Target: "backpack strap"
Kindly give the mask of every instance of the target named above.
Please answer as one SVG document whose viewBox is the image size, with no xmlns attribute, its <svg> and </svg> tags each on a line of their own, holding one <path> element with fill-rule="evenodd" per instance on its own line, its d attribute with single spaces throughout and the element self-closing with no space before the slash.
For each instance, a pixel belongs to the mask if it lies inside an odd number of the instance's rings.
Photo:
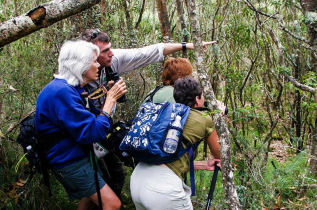
<svg viewBox="0 0 317 210">
<path fill-rule="evenodd" d="M 187 151 L 189 155 L 190 161 L 190 177 L 191 189 L 192 193 L 191 196 L 195 196 L 195 185 L 194 168 L 194 162 L 193 151 L 197 149 L 198 146 L 202 140 L 201 140 L 193 144 L 191 144 L 188 148 L 187 146 Z M 187 140 L 186 140 L 186 141 L 190 142 Z"/>
<path fill-rule="evenodd" d="M 153 98 L 157 91 L 161 89 L 163 86 L 155 86 L 157 87 L 144 98 L 146 99 L 145 102 L 153 102 Z"/>
<path fill-rule="evenodd" d="M 195 185 L 194 168 L 194 158 L 193 151 L 197 149 L 198 146 L 202 140 L 200 140 L 193 144 L 188 140 L 182 136 L 181 139 L 181 141 L 185 144 L 186 148 L 187 153 L 188 152 L 190 160 L 190 177 L 191 189 L 192 193 L 191 196 L 195 196 Z"/>
</svg>

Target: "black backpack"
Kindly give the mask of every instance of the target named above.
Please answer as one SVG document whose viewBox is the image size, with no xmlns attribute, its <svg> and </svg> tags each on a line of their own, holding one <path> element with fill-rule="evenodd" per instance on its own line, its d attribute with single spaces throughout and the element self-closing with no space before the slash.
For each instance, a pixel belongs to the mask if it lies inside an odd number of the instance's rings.
<svg viewBox="0 0 317 210">
<path fill-rule="evenodd" d="M 49 149 L 63 139 L 64 135 L 63 133 L 59 133 L 47 135 L 41 135 L 36 133 L 35 126 L 35 117 L 33 113 L 32 115 L 28 116 L 20 122 L 19 126 L 20 128 L 20 132 L 17 138 L 16 142 L 21 145 L 25 153 L 26 158 L 29 162 L 30 172 L 30 180 L 32 180 L 34 173 L 38 172 L 43 175 L 44 183 L 49 189 L 49 193 L 51 196 L 51 191 L 49 183 L 49 173 L 48 169 L 49 169 L 47 160 L 46 156 Z"/>
<path fill-rule="evenodd" d="M 121 142 L 130 129 L 131 124 L 133 120 L 131 120 L 127 122 L 126 123 L 122 121 L 118 121 L 112 124 L 106 141 L 102 142 L 102 145 L 107 149 L 115 153 L 120 159 L 123 162 L 125 166 L 129 167 L 134 168 L 136 164 L 135 160 L 125 152 L 120 150 L 119 146 Z"/>
<path fill-rule="evenodd" d="M 39 140 L 36 134 L 35 127 L 35 117 L 34 115 L 30 115 L 21 121 L 19 125 L 20 129 L 20 132 L 16 141 L 18 143 L 22 146 L 25 154 L 26 152 L 26 157 L 29 162 L 29 165 L 32 170 L 33 171 L 37 171 L 41 173 L 42 174 L 44 161 L 40 158 L 38 153 L 39 149 Z"/>
</svg>

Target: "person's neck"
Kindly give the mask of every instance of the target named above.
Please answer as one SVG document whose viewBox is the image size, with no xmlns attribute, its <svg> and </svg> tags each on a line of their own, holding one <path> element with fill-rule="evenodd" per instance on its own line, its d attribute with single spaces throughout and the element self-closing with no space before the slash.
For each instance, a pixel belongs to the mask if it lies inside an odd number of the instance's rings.
<svg viewBox="0 0 317 210">
<path fill-rule="evenodd" d="M 98 72 L 100 75 L 101 70 L 105 67 L 103 66 L 99 66 L 98 68 Z"/>
</svg>

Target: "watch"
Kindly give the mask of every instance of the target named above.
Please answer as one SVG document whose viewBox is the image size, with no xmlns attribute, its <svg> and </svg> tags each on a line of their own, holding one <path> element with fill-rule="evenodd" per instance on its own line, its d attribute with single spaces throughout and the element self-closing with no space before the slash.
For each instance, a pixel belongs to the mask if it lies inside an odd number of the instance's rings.
<svg viewBox="0 0 317 210">
<path fill-rule="evenodd" d="M 187 47 L 186 46 L 186 42 L 182 42 L 181 45 L 182 43 L 182 50 L 185 51 L 186 51 Z"/>
<path fill-rule="evenodd" d="M 100 114 L 104 115 L 105 116 L 111 121 L 112 119 L 111 115 L 110 115 L 106 112 L 102 110 L 100 110 Z"/>
</svg>

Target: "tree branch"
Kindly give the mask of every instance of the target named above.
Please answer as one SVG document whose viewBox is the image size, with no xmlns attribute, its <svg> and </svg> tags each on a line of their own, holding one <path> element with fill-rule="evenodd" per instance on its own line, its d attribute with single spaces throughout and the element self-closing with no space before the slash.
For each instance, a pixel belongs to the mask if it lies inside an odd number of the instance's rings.
<svg viewBox="0 0 317 210">
<path fill-rule="evenodd" d="M 61 20 L 78 13 L 83 11 L 91 7 L 100 2 L 100 0 L 56 0 L 43 4 L 18 17 L 16 17 L 5 22 L 0 24 L 0 48 L 8 44 L 32 33 L 36 31 L 49 26 Z"/>
<path fill-rule="evenodd" d="M 277 18 L 273 16 L 277 14 L 271 15 L 270 15 L 258 10 L 247 0 L 243 0 L 248 7 L 253 11 L 257 13 L 273 19 L 275 19 Z"/>
<path fill-rule="evenodd" d="M 135 26 L 135 29 L 137 29 L 142 19 L 143 14 L 145 9 L 146 0 L 143 0 L 141 10 L 139 16 L 139 17 Z"/>
</svg>

